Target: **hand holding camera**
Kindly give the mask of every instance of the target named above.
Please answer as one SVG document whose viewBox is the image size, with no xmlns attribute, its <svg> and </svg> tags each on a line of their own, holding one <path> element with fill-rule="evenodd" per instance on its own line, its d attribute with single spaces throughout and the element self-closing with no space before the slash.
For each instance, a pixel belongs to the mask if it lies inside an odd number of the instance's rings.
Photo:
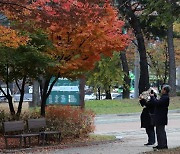
<svg viewBox="0 0 180 154">
<path fill-rule="evenodd" d="M 154 91 L 152 89 L 149 95 L 151 96 L 154 96 Z"/>
</svg>

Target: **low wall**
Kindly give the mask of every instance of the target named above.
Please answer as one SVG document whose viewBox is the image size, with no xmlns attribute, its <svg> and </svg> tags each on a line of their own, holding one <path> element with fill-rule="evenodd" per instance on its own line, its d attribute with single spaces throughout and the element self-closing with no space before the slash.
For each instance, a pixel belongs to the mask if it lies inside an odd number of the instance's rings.
<svg viewBox="0 0 180 154">
<path fill-rule="evenodd" d="M 0 102 L 0 110 L 5 110 L 3 111 L 9 112 L 9 104 L 6 102 Z M 22 112 L 30 110 L 29 109 L 29 102 L 23 102 L 22 107 Z M 18 106 L 19 102 L 15 102 L 13 103 L 15 111 L 17 111 Z"/>
</svg>

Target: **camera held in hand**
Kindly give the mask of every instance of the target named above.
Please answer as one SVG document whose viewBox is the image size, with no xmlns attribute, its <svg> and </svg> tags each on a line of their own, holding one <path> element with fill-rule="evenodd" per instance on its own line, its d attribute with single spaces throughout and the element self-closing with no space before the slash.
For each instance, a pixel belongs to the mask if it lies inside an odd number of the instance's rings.
<svg viewBox="0 0 180 154">
<path fill-rule="evenodd" d="M 154 94 L 154 91 L 152 89 L 150 93 L 153 94 Z"/>
</svg>

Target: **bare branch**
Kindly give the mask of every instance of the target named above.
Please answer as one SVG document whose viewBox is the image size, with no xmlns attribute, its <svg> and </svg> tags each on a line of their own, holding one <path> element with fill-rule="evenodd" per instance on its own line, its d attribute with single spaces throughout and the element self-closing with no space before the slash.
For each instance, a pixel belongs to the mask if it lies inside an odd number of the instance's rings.
<svg viewBox="0 0 180 154">
<path fill-rule="evenodd" d="M 32 9 L 30 9 L 23 5 L 17 3 L 9 2 L 0 1 L 0 5 L 5 5 L 9 6 L 7 5 L 12 6 L 16 6 L 20 8 L 24 8 L 28 10 L 32 11 Z"/>
</svg>

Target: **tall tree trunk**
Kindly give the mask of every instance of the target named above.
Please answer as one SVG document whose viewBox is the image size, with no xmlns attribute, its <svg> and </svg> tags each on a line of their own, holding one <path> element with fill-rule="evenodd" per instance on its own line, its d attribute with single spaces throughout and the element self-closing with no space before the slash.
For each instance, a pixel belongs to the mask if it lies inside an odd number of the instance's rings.
<svg viewBox="0 0 180 154">
<path fill-rule="evenodd" d="M 20 91 L 20 99 L 17 112 L 16 115 L 16 116 L 18 119 L 20 115 L 22 110 L 22 106 L 24 98 L 24 91 L 26 80 L 26 75 L 23 79 Z"/>
<path fill-rule="evenodd" d="M 9 93 L 9 89 L 7 87 L 7 90 L 6 94 L 4 90 L 3 90 L 1 86 L 0 85 L 0 90 L 6 98 L 8 101 L 8 102 L 10 113 L 13 117 L 15 114 L 15 112 L 13 104 L 12 97 Z"/>
<path fill-rule="evenodd" d="M 140 23 L 138 19 L 137 19 L 135 15 L 134 18 L 131 18 L 135 20 L 131 20 L 131 24 L 134 30 L 138 45 L 138 49 L 140 58 L 140 70 L 139 87 L 139 94 L 140 94 L 144 91 L 148 90 L 150 86 L 149 81 L 148 62 L 147 64 L 147 62 L 146 51 L 144 41 L 143 34 L 140 27 Z"/>
<path fill-rule="evenodd" d="M 128 61 L 127 63 L 126 53 L 127 52 L 124 51 L 120 52 L 120 58 L 122 62 L 122 66 L 124 74 L 124 78 L 123 81 L 124 79 L 123 86 L 123 98 L 129 98 L 130 92 L 130 82 L 131 80 L 129 74 Z"/>
<path fill-rule="evenodd" d="M 41 116 L 45 117 L 45 113 L 46 101 L 48 97 L 47 95 L 49 83 L 50 83 L 50 79 L 46 80 L 45 78 L 42 85 L 42 87 L 41 92 L 42 90 L 41 97 Z"/>
<path fill-rule="evenodd" d="M 142 31 L 139 19 L 135 14 L 133 10 L 132 11 L 131 1 L 121 0 L 119 0 L 119 10 L 121 13 L 122 11 L 126 18 L 126 19 L 129 23 L 135 34 L 136 39 L 137 41 L 139 54 L 140 56 L 140 70 L 139 87 L 139 93 L 141 93 L 146 90 L 149 89 L 150 85 L 149 82 L 149 78 L 148 65 L 147 61 L 145 45 Z"/>
<path fill-rule="evenodd" d="M 85 78 L 86 77 L 82 77 L 80 80 L 79 90 L 80 94 L 80 103 L 81 109 L 84 109 L 85 107 L 85 103 L 84 99 L 85 93 L 85 89 L 84 91 L 86 81 Z"/>
<path fill-rule="evenodd" d="M 15 113 L 14 107 L 13 104 L 12 97 L 9 93 L 6 98 L 8 99 L 8 101 L 10 112 L 12 117 L 14 117 Z"/>
<path fill-rule="evenodd" d="M 10 112 L 13 118 L 15 114 L 15 112 L 13 104 L 12 97 L 9 92 L 9 66 L 7 62 L 7 65 L 6 76 L 7 74 L 6 78 L 6 82 L 7 92 L 6 93 L 2 90 L 1 86 L 0 88 L 6 98 L 7 98 L 9 106 Z"/>
<path fill-rule="evenodd" d="M 167 34 L 168 49 L 169 57 L 169 85 L 171 86 L 171 90 L 170 95 L 172 96 L 176 96 L 176 72 L 175 57 L 174 47 L 173 40 L 173 25 L 171 24 L 168 29 Z"/>
<path fill-rule="evenodd" d="M 55 78 L 50 85 L 51 77 L 48 78 L 44 79 L 45 78 L 41 79 L 40 85 L 41 95 L 41 116 L 45 117 L 45 111 L 46 103 L 47 99 L 51 92 L 54 85 L 58 79 L 58 77 L 55 77 Z"/>
<path fill-rule="evenodd" d="M 166 83 L 169 71 L 169 62 L 168 64 L 169 60 L 169 55 L 167 51 L 168 50 L 166 46 L 165 48 L 165 52 L 166 50 L 165 55 L 165 59 L 166 57 L 165 64 L 165 68 L 164 73 L 163 84 L 165 84 Z"/>
<path fill-rule="evenodd" d="M 33 83 L 33 89 L 32 98 L 32 102 L 31 106 L 34 107 L 38 106 L 40 104 L 40 100 L 39 89 L 39 85 L 38 81 L 34 80 Z"/>
</svg>

